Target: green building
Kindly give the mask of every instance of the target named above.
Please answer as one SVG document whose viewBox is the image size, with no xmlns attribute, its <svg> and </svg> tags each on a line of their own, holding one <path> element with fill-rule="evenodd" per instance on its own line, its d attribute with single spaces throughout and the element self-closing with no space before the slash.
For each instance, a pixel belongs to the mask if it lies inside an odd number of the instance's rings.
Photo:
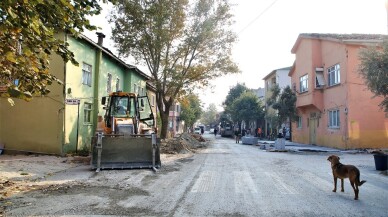
<svg viewBox="0 0 388 217">
<path fill-rule="evenodd" d="M 0 97 L 0 145 L 5 146 L 5 151 L 19 151 L 60 155 L 85 149 L 90 149 L 91 138 L 95 132 L 98 116 L 103 116 L 104 112 L 101 102 L 101 97 L 106 96 L 111 92 L 119 90 L 138 93 L 140 95 L 147 94 L 147 80 L 151 78 L 134 66 L 126 64 L 107 49 L 103 47 L 103 40 L 105 36 L 101 33 L 97 33 L 98 37 L 97 44 L 87 37 L 77 38 L 64 34 L 57 35 L 69 44 L 71 49 L 80 65 L 76 66 L 69 62 L 65 63 L 59 55 L 53 55 L 50 61 L 50 72 L 62 81 L 64 85 L 54 84 L 48 88 L 52 91 L 46 96 L 35 96 L 32 101 L 28 102 L 22 100 L 14 99 L 15 105 L 11 106 L 7 99 Z"/>
</svg>

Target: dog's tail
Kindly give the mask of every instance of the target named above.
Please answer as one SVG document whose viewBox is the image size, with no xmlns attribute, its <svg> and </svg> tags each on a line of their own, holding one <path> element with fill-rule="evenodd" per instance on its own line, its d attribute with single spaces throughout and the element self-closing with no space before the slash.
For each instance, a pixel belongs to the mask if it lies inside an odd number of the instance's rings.
<svg viewBox="0 0 388 217">
<path fill-rule="evenodd" d="M 360 181 L 360 174 L 357 174 L 357 180 L 356 178 L 357 182 L 356 180 L 357 184 L 356 182 L 357 186 L 360 186 L 366 182 L 366 180 L 364 180 Z"/>
</svg>

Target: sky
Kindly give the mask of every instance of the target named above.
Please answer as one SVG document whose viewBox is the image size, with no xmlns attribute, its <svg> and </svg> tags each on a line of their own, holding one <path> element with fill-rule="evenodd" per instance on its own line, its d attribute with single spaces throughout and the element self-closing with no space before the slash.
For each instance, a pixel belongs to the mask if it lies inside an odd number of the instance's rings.
<svg viewBox="0 0 388 217">
<path fill-rule="evenodd" d="M 272 71 L 276 69 L 292 66 L 295 58 L 291 50 L 297 38 L 300 33 L 332 33 L 349 34 L 354 33 L 377 34 L 384 34 L 388 32 L 387 23 L 386 0 L 230 0 L 235 22 L 233 28 L 239 38 L 232 51 L 232 57 L 239 67 L 241 74 L 225 76 L 212 81 L 212 85 L 206 89 L 197 91 L 205 109 L 212 103 L 216 105 L 219 111 L 222 111 L 222 103 L 225 99 L 230 89 L 238 83 L 243 83 L 249 88 L 257 89 L 264 86 L 263 78 Z M 91 23 L 102 28 L 100 31 L 105 34 L 104 45 L 115 53 L 114 44 L 110 39 L 111 35 L 111 27 L 105 18 L 109 11 L 108 7 L 104 7 L 103 13 L 97 17 L 92 19 Z M 95 32 L 86 32 L 85 35 L 96 40 Z M 143 72 L 148 73 L 147 68 L 137 65 Z M 126 60 L 130 64 L 135 64 Z"/>
</svg>

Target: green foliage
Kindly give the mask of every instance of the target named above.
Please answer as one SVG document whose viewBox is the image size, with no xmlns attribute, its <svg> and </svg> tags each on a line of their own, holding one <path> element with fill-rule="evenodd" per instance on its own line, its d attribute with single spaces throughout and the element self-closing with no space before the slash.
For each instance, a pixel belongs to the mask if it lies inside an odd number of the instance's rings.
<svg viewBox="0 0 388 217">
<path fill-rule="evenodd" d="M 197 95 L 191 94 L 189 94 L 181 100 L 180 99 L 181 106 L 180 119 L 186 122 L 186 126 L 192 127 L 196 121 L 200 118 L 201 114 L 202 114 L 201 103 Z"/>
<path fill-rule="evenodd" d="M 70 61 L 74 64 L 78 64 L 74 58 L 73 54 L 68 48 L 69 45 L 62 40 L 55 38 L 55 34 L 59 32 L 67 33 L 77 36 L 85 29 L 93 30 L 97 29 L 89 23 L 88 16 L 92 16 L 100 13 L 101 9 L 97 0 L 63 0 L 59 1 L 25 0 L 2 0 L 0 3 L 0 72 L 0 86 L 5 86 L 8 92 L 2 96 L 13 97 L 29 100 L 35 95 L 47 95 L 50 91 L 47 87 L 54 82 L 63 83 L 49 72 L 49 58 L 51 54 L 55 53 L 61 56 L 65 62 Z M 107 0 L 102 0 L 102 2 L 107 2 Z"/>
<path fill-rule="evenodd" d="M 241 96 L 241 95 L 249 90 L 245 85 L 244 83 L 242 84 L 238 83 L 238 84 L 230 89 L 223 104 L 225 112 L 230 114 L 232 111 L 232 106 L 234 101 Z"/>
<path fill-rule="evenodd" d="M 375 96 L 379 96 L 383 97 L 383 101 L 380 103 L 380 107 L 382 107 L 388 113 L 388 40 L 385 40 L 382 44 L 381 48 L 377 47 L 370 47 L 366 49 L 361 50 L 359 58 L 361 62 L 359 66 L 359 72 L 364 79 L 366 84 L 368 88 Z"/>
<path fill-rule="evenodd" d="M 112 31 L 112 37 L 121 56 L 133 56 L 136 61 L 147 65 L 156 88 L 158 108 L 162 116 L 167 116 L 170 108 L 176 98 L 196 88 L 208 85 L 211 80 L 226 74 L 239 72 L 237 65 L 231 59 L 232 46 L 236 40 L 236 35 L 231 31 L 232 17 L 228 1 L 215 1 L 201 0 L 195 1 L 177 0 L 150 1 L 146 0 L 125 0 L 118 3 L 110 19 L 114 24 Z M 167 118 L 162 117 L 163 122 L 161 138 L 165 138 L 167 131 Z"/>
<path fill-rule="evenodd" d="M 245 121 L 247 124 L 251 121 L 255 121 L 259 119 L 263 119 L 264 117 L 264 111 L 263 106 L 256 95 L 253 92 L 249 91 L 241 94 L 238 98 L 233 101 L 231 108 L 231 112 L 232 120 L 235 121 Z"/>
<path fill-rule="evenodd" d="M 276 120 L 278 128 L 280 128 L 281 124 L 285 122 L 289 119 L 293 121 L 297 120 L 296 99 L 297 99 L 296 95 L 289 86 L 285 87 L 282 92 L 277 84 L 271 88 L 272 95 L 268 101 L 268 105 L 272 106 L 273 109 L 277 110 L 277 118 L 275 119 L 271 116 L 271 120 Z"/>
<path fill-rule="evenodd" d="M 220 124 L 222 122 L 232 122 L 232 119 L 230 114 L 225 112 L 221 112 L 220 115 L 219 120 Z"/>
<path fill-rule="evenodd" d="M 208 107 L 202 114 L 201 119 L 201 123 L 203 123 L 205 125 L 215 125 L 217 122 L 217 115 L 218 113 L 216 105 L 213 103 L 211 103 Z"/>
<path fill-rule="evenodd" d="M 279 118 L 277 114 L 271 113 L 267 113 L 266 115 L 265 113 L 265 118 L 267 122 L 267 124 L 268 122 L 270 126 L 276 126 L 276 128 L 279 124 Z"/>
</svg>

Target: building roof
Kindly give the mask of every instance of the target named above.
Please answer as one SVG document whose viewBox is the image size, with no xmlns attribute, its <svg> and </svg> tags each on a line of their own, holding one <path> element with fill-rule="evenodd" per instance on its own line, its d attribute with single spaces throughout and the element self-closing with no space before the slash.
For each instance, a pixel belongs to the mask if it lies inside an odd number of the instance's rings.
<svg viewBox="0 0 388 217">
<path fill-rule="evenodd" d="M 156 92 L 156 88 L 154 84 L 149 81 L 146 82 L 146 88 L 147 86 L 148 90 L 155 92 Z"/>
<path fill-rule="evenodd" d="M 339 43 L 357 44 L 374 43 L 378 43 L 383 41 L 383 40 L 388 38 L 388 35 L 382 34 L 343 34 L 323 33 L 300 33 L 291 51 L 291 53 L 295 53 L 300 43 L 303 38 L 308 39 L 314 39 L 331 41 L 335 41 Z"/>
<path fill-rule="evenodd" d="M 275 71 L 284 70 L 289 70 L 292 68 L 290 67 L 286 67 L 282 68 L 276 69 L 272 71 L 263 78 L 262 80 L 266 80 L 274 74 L 277 72 Z"/>
</svg>

